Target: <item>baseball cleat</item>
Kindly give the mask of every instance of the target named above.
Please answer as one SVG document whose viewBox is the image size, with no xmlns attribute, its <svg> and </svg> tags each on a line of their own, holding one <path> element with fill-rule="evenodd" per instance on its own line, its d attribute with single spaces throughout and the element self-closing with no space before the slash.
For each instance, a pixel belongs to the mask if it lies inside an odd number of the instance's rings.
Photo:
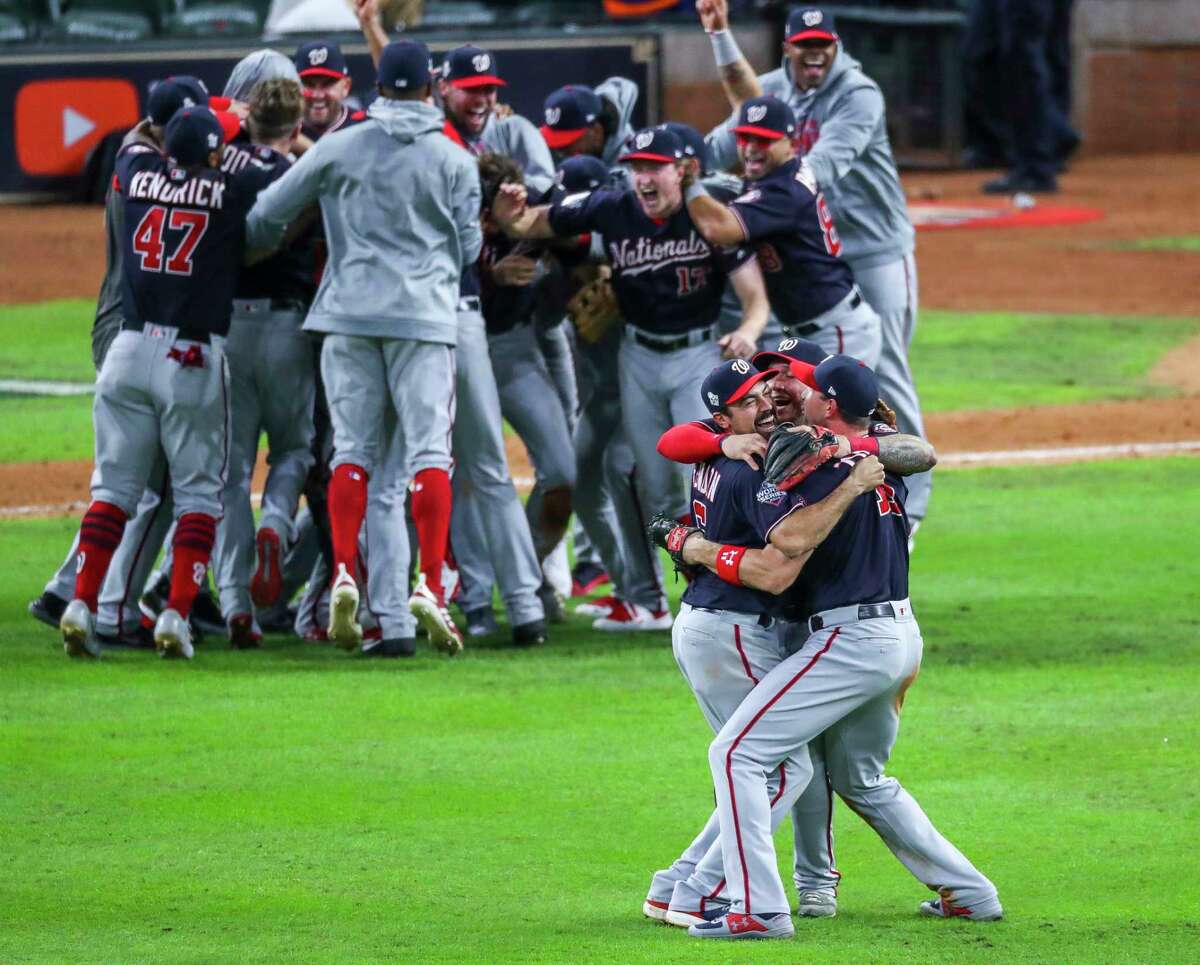
<svg viewBox="0 0 1200 965">
<path fill-rule="evenodd" d="M 575 607 L 575 614 L 580 615 L 598 617 L 608 617 L 620 602 L 616 596 L 606 595 L 584 603 L 581 603 Z"/>
<path fill-rule="evenodd" d="M 349 651 L 358 650 L 363 640 L 363 630 L 357 619 L 359 604 L 359 593 L 357 585 L 344 564 L 339 564 L 338 573 L 331 590 L 328 631 L 326 636 L 340 648 Z"/>
<path fill-rule="evenodd" d="M 650 888 L 643 904 L 643 914 L 647 917 L 660 922 L 664 921 L 676 883 L 680 880 L 675 872 L 670 869 L 656 871 L 653 875 Z"/>
<path fill-rule="evenodd" d="M 582 562 L 577 564 L 572 572 L 572 596 L 588 596 L 601 586 L 611 582 L 610 578 L 606 571 L 598 564 L 586 562 Z"/>
<path fill-rule="evenodd" d="M 68 604 L 68 600 L 65 600 L 53 593 L 46 591 L 28 604 L 27 610 L 33 617 L 46 625 L 56 629 L 60 629 L 60 622 Z"/>
<path fill-rule="evenodd" d="M 153 623 L 148 627 L 141 623 L 131 629 L 111 634 L 98 630 L 96 635 L 100 644 L 106 648 L 155 649 L 153 634 Z"/>
<path fill-rule="evenodd" d="M 641 605 L 618 599 L 617 604 L 608 615 L 595 620 L 592 625 L 593 629 L 610 632 L 632 632 L 670 630 L 674 621 L 670 610 L 652 611 Z"/>
<path fill-rule="evenodd" d="M 795 932 L 790 913 L 784 912 L 768 915 L 763 915 L 730 912 L 713 920 L 690 925 L 688 931 L 690 937 L 733 940 L 746 939 L 752 940 L 792 938 Z"/>
<path fill-rule="evenodd" d="M 499 626 L 491 606 L 471 610 L 463 611 L 467 625 L 466 632 L 468 636 L 473 638 L 488 636 L 498 632 Z"/>
<path fill-rule="evenodd" d="M 563 623 L 567 618 L 564 600 L 561 594 L 547 582 L 543 583 L 536 593 L 543 605 L 546 620 L 550 623 Z"/>
<path fill-rule="evenodd" d="M 265 526 L 257 532 L 256 539 L 257 567 L 250 584 L 251 597 L 256 607 L 267 607 L 276 603 L 282 591 L 283 580 L 282 567 L 283 552 L 280 537 L 274 529 Z"/>
<path fill-rule="evenodd" d="M 165 609 L 170 588 L 170 581 L 169 574 L 160 573 L 157 577 L 144 591 L 139 599 L 139 610 L 150 622 L 156 621 L 159 614 Z"/>
<path fill-rule="evenodd" d="M 512 632 L 512 640 L 515 646 L 537 646 L 545 643 L 547 639 L 547 630 L 544 620 L 535 620 L 528 623 L 515 626 Z"/>
<path fill-rule="evenodd" d="M 799 894 L 799 901 L 796 914 L 801 917 L 820 918 L 828 918 L 836 916 L 837 908 L 837 898 L 832 890 L 801 890 Z"/>
<path fill-rule="evenodd" d="M 963 918 L 975 921 L 998 921 L 1004 916 L 998 897 L 975 907 L 962 906 L 943 896 L 921 902 L 918 910 L 922 916 L 946 919 L 955 918 Z"/>
<path fill-rule="evenodd" d="M 383 639 L 364 641 L 361 651 L 362 655 L 366 657 L 397 658 L 413 657 L 416 653 L 416 646 L 414 637 L 402 638 Z"/>
<path fill-rule="evenodd" d="M 644 916 L 658 922 L 665 922 L 669 903 L 655 900 L 646 899 L 643 904 L 642 911 Z"/>
<path fill-rule="evenodd" d="M 665 918 L 667 924 L 685 928 L 698 923 L 711 921 L 728 913 L 731 905 L 727 899 L 710 897 L 699 892 L 685 881 L 676 882 Z"/>
<path fill-rule="evenodd" d="M 155 624 L 154 638 L 160 657 L 167 659 L 178 658 L 191 660 L 194 655 L 191 631 L 188 622 L 175 610 L 169 608 L 162 611 Z"/>
<path fill-rule="evenodd" d="M 232 647 L 236 649 L 250 649 L 260 647 L 262 640 L 262 631 L 256 624 L 253 615 L 243 613 L 232 616 L 228 623 L 228 636 Z"/>
<path fill-rule="evenodd" d="M 461 634 L 444 605 L 429 588 L 422 574 L 410 598 L 409 609 L 428 634 L 432 645 L 453 657 L 464 648 Z"/>
<path fill-rule="evenodd" d="M 58 625 L 64 642 L 64 649 L 68 656 L 98 658 L 102 652 L 95 633 L 95 618 L 82 599 L 74 599 L 67 604 L 62 614 Z"/>
<path fill-rule="evenodd" d="M 199 630 L 202 635 L 207 634 L 215 636 L 220 636 L 226 633 L 226 624 L 217 602 L 207 582 L 202 585 L 193 602 L 190 617 L 190 623 L 192 627 Z"/>
</svg>

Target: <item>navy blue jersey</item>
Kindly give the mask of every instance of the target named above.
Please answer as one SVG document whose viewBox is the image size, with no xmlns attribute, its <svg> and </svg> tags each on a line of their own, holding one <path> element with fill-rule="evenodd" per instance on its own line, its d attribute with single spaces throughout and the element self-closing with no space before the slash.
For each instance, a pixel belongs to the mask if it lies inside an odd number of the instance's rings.
<svg viewBox="0 0 1200 965">
<path fill-rule="evenodd" d="M 314 268 L 315 260 L 311 245 L 296 241 L 288 247 L 251 266 L 243 268 L 235 290 L 235 297 L 242 299 L 261 299 L 266 298 L 296 301 L 307 305 L 315 294 Z M 268 147 L 251 144 L 247 138 L 239 137 L 226 146 L 221 165 L 221 171 L 229 175 L 239 174 L 252 164 L 264 171 L 264 186 L 278 179 L 290 168 L 292 162 L 287 157 Z"/>
<path fill-rule="evenodd" d="M 667 220 L 649 219 L 631 190 L 602 189 L 568 196 L 551 204 L 549 221 L 556 234 L 569 235 L 595 231 L 601 234 L 613 273 L 613 286 L 624 320 L 643 330 L 669 336 L 714 324 L 719 314 L 727 276 L 752 258 L 748 249 L 713 249 L 697 231 L 684 205 Z"/>
<path fill-rule="evenodd" d="M 757 181 L 746 181 L 743 192 L 728 205 L 741 223 L 752 248 L 756 251 L 765 282 L 771 309 L 785 327 L 798 325 L 830 309 L 849 294 L 853 285 L 853 273 L 840 256 L 841 246 L 831 216 L 809 168 L 799 159 L 793 159 Z"/>
<path fill-rule="evenodd" d="M 799 579 L 781 598 L 787 619 L 802 620 L 824 610 L 851 605 L 901 600 L 908 597 L 908 521 L 903 504 L 908 490 L 900 477 L 887 474 L 883 485 L 858 497 L 806 563 Z M 843 482 L 864 454 L 852 453 L 844 458 L 824 464 L 787 494 L 789 510 L 821 501 Z"/>
<path fill-rule="evenodd" d="M 540 246 L 526 241 L 516 241 L 503 234 L 485 234 L 479 258 L 479 271 L 482 311 L 488 334 L 499 334 L 510 330 L 518 325 L 531 320 L 537 299 L 537 288 L 535 283 L 521 286 L 498 285 L 493 278 L 492 269 L 496 262 L 511 254 L 517 254 L 537 260 L 541 253 Z"/>
<path fill-rule="evenodd" d="M 242 265 L 246 216 L 260 189 L 267 184 L 273 169 L 250 162 L 238 175 L 207 168 L 182 169 L 151 147 L 134 144 L 123 150 L 116 163 L 116 178 L 123 195 L 125 223 L 122 244 L 124 315 L 127 321 L 156 324 L 221 335 L 228 333 L 234 290 Z"/>
</svg>

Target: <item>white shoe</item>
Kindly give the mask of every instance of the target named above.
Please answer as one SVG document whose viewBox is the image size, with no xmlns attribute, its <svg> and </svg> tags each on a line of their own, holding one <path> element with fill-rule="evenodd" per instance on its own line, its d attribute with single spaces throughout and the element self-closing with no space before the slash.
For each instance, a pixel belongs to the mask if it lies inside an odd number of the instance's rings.
<svg viewBox="0 0 1200 965">
<path fill-rule="evenodd" d="M 677 879 L 669 868 L 654 873 L 649 891 L 643 903 L 642 910 L 646 917 L 659 922 L 664 922 L 666 914 Z"/>
<path fill-rule="evenodd" d="M 620 600 L 608 615 L 595 620 L 592 625 L 593 629 L 609 632 L 632 632 L 670 630 L 673 623 L 672 613 L 666 609 L 654 612 L 638 604 Z"/>
<path fill-rule="evenodd" d="M 452 656 L 463 650 L 463 640 L 461 634 L 444 605 L 429 588 L 422 574 L 409 600 L 409 609 L 428 634 L 432 645 Z"/>
<path fill-rule="evenodd" d="M 796 914 L 800 917 L 806 917 L 823 918 L 836 916 L 837 908 L 837 898 L 832 890 L 801 890 L 799 894 L 799 900 Z"/>
<path fill-rule="evenodd" d="M 610 616 L 620 601 L 615 595 L 607 595 L 577 605 L 573 611 L 578 615 L 589 616 L 597 618 Z"/>
<path fill-rule="evenodd" d="M 665 917 L 666 924 L 686 928 L 701 922 L 711 921 L 724 915 L 730 910 L 730 903 L 727 899 L 709 897 L 700 893 L 684 880 L 676 883 Z"/>
<path fill-rule="evenodd" d="M 688 932 L 691 937 L 730 940 L 787 939 L 794 937 L 794 926 L 789 913 L 783 912 L 768 916 L 755 914 L 729 912 L 717 919 L 690 925 Z"/>
<path fill-rule="evenodd" d="M 331 591 L 328 630 L 328 638 L 340 648 L 349 651 L 357 651 L 360 647 L 363 636 L 362 628 L 357 619 L 359 604 L 359 592 L 355 581 L 344 564 L 339 564 L 339 569 Z"/>
<path fill-rule="evenodd" d="M 98 658 L 101 654 L 101 648 L 95 634 L 95 616 L 81 599 L 74 599 L 69 602 L 60 619 L 59 625 L 67 655 L 73 657 L 87 657 Z"/>
<path fill-rule="evenodd" d="M 954 918 L 963 918 L 976 921 L 991 921 L 1000 920 L 1004 913 L 997 897 L 987 902 L 971 907 L 959 905 L 945 896 L 920 902 L 919 913 L 924 916 L 947 919 Z"/>
<path fill-rule="evenodd" d="M 570 566 L 567 556 L 566 541 L 564 537 L 545 558 L 542 565 L 544 577 L 563 598 L 570 598 L 573 586 Z"/>
<path fill-rule="evenodd" d="M 161 658 L 172 658 L 193 659 L 194 653 L 190 628 L 187 621 L 177 611 L 168 608 L 162 611 L 155 624 L 154 637 L 156 647 Z"/>
</svg>

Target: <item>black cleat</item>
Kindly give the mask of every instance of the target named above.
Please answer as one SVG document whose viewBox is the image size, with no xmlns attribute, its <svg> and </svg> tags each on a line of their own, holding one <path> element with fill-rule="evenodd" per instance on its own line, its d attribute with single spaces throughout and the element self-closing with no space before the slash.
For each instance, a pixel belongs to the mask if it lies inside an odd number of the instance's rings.
<svg viewBox="0 0 1200 965">
<path fill-rule="evenodd" d="M 363 656 L 387 658 L 414 657 L 416 653 L 415 638 L 396 638 L 383 640 L 365 640 L 361 650 Z"/>
<path fill-rule="evenodd" d="M 34 618 L 56 630 L 60 629 L 60 621 L 69 601 L 63 599 L 54 594 L 47 591 L 28 604 L 28 611 Z"/>
<path fill-rule="evenodd" d="M 113 635 L 97 632 L 97 638 L 101 645 L 106 648 L 149 649 L 154 650 L 156 646 L 152 630 L 140 624 L 132 630 Z"/>
<path fill-rule="evenodd" d="M 547 630 L 545 622 L 541 620 L 536 620 L 531 622 L 513 627 L 512 639 L 514 645 L 523 647 L 540 645 L 546 642 L 548 638 Z"/>
<path fill-rule="evenodd" d="M 211 590 L 207 586 L 203 586 L 195 598 L 190 615 L 190 622 L 204 633 L 223 637 L 226 633 L 226 623 Z"/>
</svg>

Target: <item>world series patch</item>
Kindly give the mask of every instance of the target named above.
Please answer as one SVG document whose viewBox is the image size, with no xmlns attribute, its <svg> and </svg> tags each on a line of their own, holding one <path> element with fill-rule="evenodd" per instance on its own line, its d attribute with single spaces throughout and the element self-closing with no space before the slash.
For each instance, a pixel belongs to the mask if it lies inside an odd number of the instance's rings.
<svg viewBox="0 0 1200 965">
<path fill-rule="evenodd" d="M 764 482 L 756 494 L 757 501 L 761 503 L 773 506 L 778 506 L 786 497 L 786 493 L 779 490 L 770 482 Z"/>
</svg>

